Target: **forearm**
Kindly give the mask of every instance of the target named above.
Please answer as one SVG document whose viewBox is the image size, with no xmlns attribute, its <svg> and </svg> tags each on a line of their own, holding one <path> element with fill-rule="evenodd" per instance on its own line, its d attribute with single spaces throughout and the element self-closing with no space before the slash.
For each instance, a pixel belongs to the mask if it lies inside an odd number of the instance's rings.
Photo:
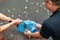
<svg viewBox="0 0 60 40">
<path fill-rule="evenodd" d="M 33 38 L 41 38 L 39 39 L 43 38 L 40 33 L 39 31 L 32 33 L 31 36 Z M 37 28 L 41 29 L 42 27 L 42 25 L 38 23 L 37 26 Z"/>
<path fill-rule="evenodd" d="M 38 38 L 42 39 L 43 38 L 40 33 L 39 31 L 32 33 L 31 34 L 28 30 L 27 32 L 24 32 L 24 35 L 30 38 Z"/>
<path fill-rule="evenodd" d="M 28 30 L 23 33 L 28 37 L 37 38 L 43 38 L 40 33 L 39 31 L 32 33 Z M 41 29 L 42 25 L 38 23 L 37 26 L 37 28 Z"/>
<path fill-rule="evenodd" d="M 33 38 L 38 38 L 42 39 L 43 38 L 40 34 L 40 32 L 34 32 L 36 33 L 32 33 L 31 36 Z"/>
<path fill-rule="evenodd" d="M 12 19 L 6 16 L 1 13 L 0 14 L 0 20 L 4 21 L 8 21 L 12 20 Z"/>
<path fill-rule="evenodd" d="M 2 32 L 14 25 L 14 23 L 12 21 L 11 23 L 1 26 L 0 27 L 0 32 Z"/>
</svg>

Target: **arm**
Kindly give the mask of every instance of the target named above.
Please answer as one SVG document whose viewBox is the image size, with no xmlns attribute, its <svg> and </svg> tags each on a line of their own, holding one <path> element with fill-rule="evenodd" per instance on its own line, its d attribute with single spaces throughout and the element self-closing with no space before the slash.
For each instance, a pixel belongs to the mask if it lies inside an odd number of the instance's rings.
<svg viewBox="0 0 60 40">
<path fill-rule="evenodd" d="M 43 38 L 40 33 L 41 32 L 34 32 L 36 33 L 32 33 L 31 37 L 32 35 L 32 38 L 38 38 L 42 39 Z"/>
<path fill-rule="evenodd" d="M 42 39 L 43 38 L 40 33 L 41 32 L 29 33 L 29 31 L 26 32 L 24 32 L 24 35 L 28 37 L 34 38 L 38 38 Z"/>
<path fill-rule="evenodd" d="M 0 32 L 2 32 L 11 27 L 16 24 L 18 24 L 23 20 L 14 20 L 14 21 L 5 25 L 1 26 L 0 27 Z"/>
<path fill-rule="evenodd" d="M 12 19 L 6 16 L 1 13 L 0 14 L 0 20 L 7 21 L 11 21 Z"/>
<path fill-rule="evenodd" d="M 0 27 L 0 32 L 1 32 L 9 28 L 15 24 L 12 22 L 11 23 L 1 26 Z"/>
<path fill-rule="evenodd" d="M 32 33 L 28 32 L 30 31 L 25 31 L 24 33 L 27 37 L 31 36 L 33 38 L 43 38 L 40 33 L 39 31 Z M 37 24 L 37 27 L 41 29 L 42 25 L 41 24 Z"/>
</svg>

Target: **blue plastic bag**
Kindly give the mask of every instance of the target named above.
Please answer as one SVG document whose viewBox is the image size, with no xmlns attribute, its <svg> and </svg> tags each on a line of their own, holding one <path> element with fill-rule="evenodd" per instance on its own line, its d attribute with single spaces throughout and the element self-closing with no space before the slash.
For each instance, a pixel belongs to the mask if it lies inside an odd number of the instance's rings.
<svg viewBox="0 0 60 40">
<path fill-rule="evenodd" d="M 18 31 L 24 33 L 22 32 L 26 31 L 26 29 L 30 30 L 30 32 L 36 32 L 38 29 L 36 26 L 37 23 L 33 21 L 29 20 L 24 20 L 26 21 L 22 21 L 18 26 Z"/>
</svg>

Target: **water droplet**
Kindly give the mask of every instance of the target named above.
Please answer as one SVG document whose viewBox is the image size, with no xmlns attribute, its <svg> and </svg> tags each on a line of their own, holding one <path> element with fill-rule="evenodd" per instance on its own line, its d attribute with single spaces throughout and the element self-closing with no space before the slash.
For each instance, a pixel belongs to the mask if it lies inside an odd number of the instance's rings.
<svg viewBox="0 0 60 40">
<path fill-rule="evenodd" d="M 28 15 L 28 13 L 25 14 Z"/>
<path fill-rule="evenodd" d="M 26 9 L 29 7 L 25 6 L 25 10 Z"/>
<path fill-rule="evenodd" d="M 50 15 L 50 13 L 47 14 Z"/>
<path fill-rule="evenodd" d="M 41 4 L 44 5 L 44 2 Z"/>
<path fill-rule="evenodd" d="M 14 7 L 12 10 L 16 10 Z"/>
<path fill-rule="evenodd" d="M 42 5 L 39 6 L 42 7 Z"/>
<path fill-rule="evenodd" d="M 28 12 L 24 11 L 23 14 L 26 14 Z"/>
<path fill-rule="evenodd" d="M 46 10 L 46 8 L 43 9 Z"/>
<path fill-rule="evenodd" d="M 38 11 L 40 10 L 36 10 L 36 13 L 40 12 Z"/>
<path fill-rule="evenodd" d="M 0 24 L 2 25 L 4 23 L 1 22 Z"/>
<path fill-rule="evenodd" d="M 9 9 L 8 12 L 11 12 Z"/>
<path fill-rule="evenodd" d="M 48 9 L 47 12 L 50 12 Z"/>
<path fill-rule="evenodd" d="M 28 2 L 28 0 L 25 1 Z"/>
<path fill-rule="evenodd" d="M 14 15 L 11 15 L 11 17 L 14 17 Z"/>
<path fill-rule="evenodd" d="M 36 5 L 39 5 L 39 3 L 36 3 Z"/>
<path fill-rule="evenodd" d="M 17 15 L 20 17 L 21 17 L 21 15 Z"/>
<path fill-rule="evenodd" d="M 30 3 L 33 5 L 33 2 Z"/>
<path fill-rule="evenodd" d="M 9 35 L 12 37 L 14 37 L 14 35 L 12 34 Z"/>
</svg>

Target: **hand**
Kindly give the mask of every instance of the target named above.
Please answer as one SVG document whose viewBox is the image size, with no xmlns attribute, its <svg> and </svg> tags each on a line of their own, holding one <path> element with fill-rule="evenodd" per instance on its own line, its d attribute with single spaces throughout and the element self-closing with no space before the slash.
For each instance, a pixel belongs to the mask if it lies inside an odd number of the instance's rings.
<svg viewBox="0 0 60 40">
<path fill-rule="evenodd" d="M 15 24 L 19 24 L 23 21 L 21 20 L 16 19 L 16 20 L 11 21 Z"/>
<path fill-rule="evenodd" d="M 28 30 L 24 32 L 24 35 L 28 37 L 31 35 L 29 34 L 33 34 Z"/>
<path fill-rule="evenodd" d="M 39 30 L 42 26 L 42 25 L 38 23 L 36 25 L 38 29 L 39 27 Z"/>
<path fill-rule="evenodd" d="M 29 32 L 31 31 L 26 31 L 24 32 L 25 36 L 26 36 L 30 38 L 38 38 L 42 39 L 43 38 L 40 33 L 39 31 L 32 33 Z"/>
</svg>

